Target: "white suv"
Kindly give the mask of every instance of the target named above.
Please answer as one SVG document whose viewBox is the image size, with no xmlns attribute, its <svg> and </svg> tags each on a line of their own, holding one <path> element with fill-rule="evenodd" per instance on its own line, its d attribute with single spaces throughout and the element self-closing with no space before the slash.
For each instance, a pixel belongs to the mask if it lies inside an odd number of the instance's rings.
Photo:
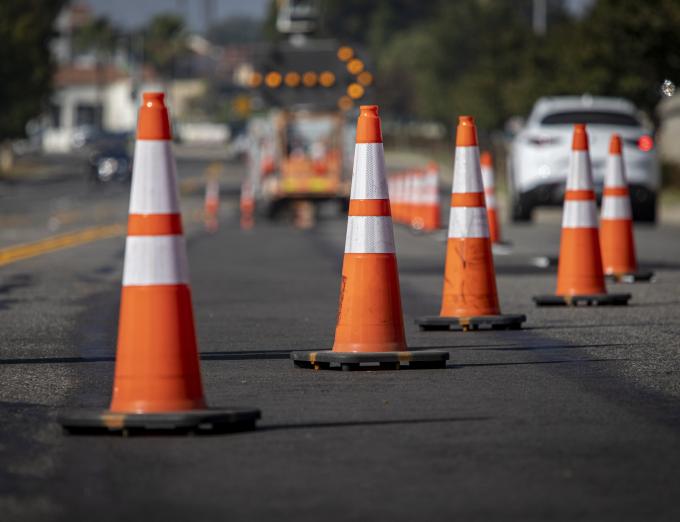
<svg viewBox="0 0 680 522">
<path fill-rule="evenodd" d="M 588 129 L 593 176 L 598 199 L 601 195 L 609 143 L 612 133 L 620 133 L 624 146 L 623 153 L 632 202 L 634 220 L 654 222 L 656 218 L 656 202 L 660 179 L 660 174 L 656 151 L 650 128 L 641 121 L 639 112 L 631 102 L 621 98 L 584 96 L 543 97 L 537 101 L 525 125 L 513 140 L 508 157 L 508 169 L 513 221 L 530 221 L 534 207 L 562 204 L 570 156 L 573 127 L 574 123 L 585 123 Z"/>
</svg>

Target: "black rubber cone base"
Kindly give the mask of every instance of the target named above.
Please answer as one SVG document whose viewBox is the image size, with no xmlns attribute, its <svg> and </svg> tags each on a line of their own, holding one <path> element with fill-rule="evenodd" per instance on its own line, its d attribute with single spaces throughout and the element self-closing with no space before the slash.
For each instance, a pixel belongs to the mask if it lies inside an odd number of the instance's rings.
<svg viewBox="0 0 680 522">
<path fill-rule="evenodd" d="M 421 330 L 431 331 L 438 330 L 460 330 L 464 331 L 477 330 L 481 327 L 487 327 L 493 329 L 511 329 L 515 330 L 520 329 L 523 322 L 526 321 L 526 316 L 522 314 L 501 314 L 497 315 L 479 316 L 464 317 L 430 316 L 416 318 L 415 322 Z"/>
<path fill-rule="evenodd" d="M 390 352 L 336 352 L 328 350 L 315 352 L 291 352 L 291 358 L 295 366 L 302 368 L 346 371 L 357 370 L 389 370 L 412 369 L 433 369 L 446 367 L 446 362 L 449 358 L 449 353 L 445 351 L 430 350 Z"/>
<path fill-rule="evenodd" d="M 534 296 L 533 299 L 537 306 L 577 306 L 581 305 L 586 306 L 616 306 L 627 305 L 632 294 L 584 294 L 582 295 L 552 295 Z"/>
<path fill-rule="evenodd" d="M 107 434 L 128 436 L 129 435 L 158 434 L 200 434 L 233 432 L 251 430 L 255 428 L 255 423 L 260 417 L 260 411 L 256 409 L 208 409 L 161 413 L 140 414 L 136 413 L 116 413 L 106 410 L 78 410 L 63 413 L 57 420 L 69 434 Z"/>
<path fill-rule="evenodd" d="M 620 283 L 651 282 L 654 276 L 654 272 L 650 271 L 640 271 L 633 273 L 611 274 L 606 274 L 605 277 L 609 280 Z"/>
</svg>

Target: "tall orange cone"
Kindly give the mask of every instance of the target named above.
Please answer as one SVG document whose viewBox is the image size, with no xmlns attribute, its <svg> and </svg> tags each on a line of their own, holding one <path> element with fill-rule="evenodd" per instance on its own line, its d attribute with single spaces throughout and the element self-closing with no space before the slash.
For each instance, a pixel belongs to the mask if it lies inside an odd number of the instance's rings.
<svg viewBox="0 0 680 522">
<path fill-rule="evenodd" d="M 518 329 L 526 319 L 524 315 L 500 313 L 485 203 L 476 128 L 472 116 L 460 116 L 457 130 L 456 144 L 446 261 L 441 311 L 439 316 L 417 318 L 416 323 L 424 330 L 458 328 L 465 330 L 476 329 L 483 324 L 496 329 L 507 328 Z"/>
<path fill-rule="evenodd" d="M 627 304 L 631 294 L 607 294 L 605 286 L 599 240 L 595 194 L 593 185 L 587 132 L 584 124 L 575 124 L 574 129 L 570 169 L 567 179 L 562 224 L 556 295 L 539 296 L 533 297 L 537 305 L 570 305 L 583 304 L 612 305 Z"/>
<path fill-rule="evenodd" d="M 312 352 L 295 352 L 291 355 L 295 364 L 302 367 L 329 368 L 338 365 L 343 369 L 350 370 L 368 364 L 397 369 L 405 362 L 411 367 L 444 367 L 449 352 L 437 351 L 408 352 L 406 345 L 390 205 L 387 188 L 382 137 L 377 105 L 361 106 L 357 125 L 356 144 L 347 231 L 335 339 L 332 351 Z"/>
<path fill-rule="evenodd" d="M 621 139 L 618 134 L 613 134 L 610 141 L 609 156 L 605 175 L 601 214 L 600 233 L 600 242 L 602 254 L 603 269 L 606 276 L 620 282 L 648 281 L 653 277 L 653 273 L 648 271 L 642 272 L 638 271 L 633 231 L 632 215 L 630 199 L 625 173 Z"/>
<path fill-rule="evenodd" d="M 252 428 L 259 415 L 259 410 L 227 410 L 207 409 L 202 387 L 188 276 L 188 266 L 179 203 L 175 165 L 172 151 L 169 118 L 162 93 L 144 93 L 139 116 L 133 172 L 120 313 L 113 395 L 110 410 L 67 414 L 61 418 L 62 425 L 69 431 L 176 431 L 242 429 Z"/>
<path fill-rule="evenodd" d="M 483 182 L 489 227 L 489 234 L 491 242 L 496 244 L 501 243 L 501 231 L 496 201 L 495 184 L 495 179 L 492 155 L 487 151 L 483 151 L 480 158 L 482 178 Z"/>
</svg>

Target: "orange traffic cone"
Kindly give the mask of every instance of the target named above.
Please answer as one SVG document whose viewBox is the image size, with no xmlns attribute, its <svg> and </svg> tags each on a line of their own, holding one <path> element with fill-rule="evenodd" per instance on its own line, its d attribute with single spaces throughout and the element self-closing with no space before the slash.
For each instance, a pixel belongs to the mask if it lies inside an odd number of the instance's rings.
<svg viewBox="0 0 680 522">
<path fill-rule="evenodd" d="M 567 179 L 562 226 L 556 295 L 550 295 L 533 297 L 537 305 L 570 305 L 581 304 L 614 305 L 627 304 L 631 294 L 607 294 L 605 286 L 599 240 L 595 196 L 592 177 L 587 132 L 584 124 L 575 124 L 574 129 L 570 169 Z"/>
<path fill-rule="evenodd" d="M 361 106 L 357 129 L 354 165 L 340 295 L 334 346 L 332 351 L 312 352 L 293 352 L 292 359 L 299 367 L 330 368 L 332 364 L 339 364 L 342 369 L 353 369 L 367 363 L 387 368 L 400 368 L 402 363 L 408 363 L 410 367 L 444 367 L 449 352 L 437 351 L 408 352 L 406 344 L 390 207 L 387 188 L 382 137 L 377 106 Z"/>
<path fill-rule="evenodd" d="M 483 182 L 489 227 L 489 235 L 492 243 L 501 243 L 501 232 L 495 194 L 495 180 L 492 156 L 488 151 L 483 151 L 480 158 L 482 178 Z"/>
<path fill-rule="evenodd" d="M 605 275 L 619 282 L 649 281 L 653 276 L 652 272 L 638 272 L 633 232 L 631 204 L 625 173 L 622 152 L 621 137 L 617 134 L 613 134 L 611 138 L 607 168 L 604 185 L 601 214 L 600 239 L 602 254 L 603 268 Z"/>
<path fill-rule="evenodd" d="M 62 416 L 61 423 L 69 431 L 177 431 L 243 429 L 252 428 L 260 414 L 258 410 L 218 410 L 206 408 L 201 380 L 188 275 L 188 266 L 180 212 L 175 165 L 171 147 L 170 124 L 163 93 L 144 93 L 143 104 L 140 109 L 133 172 L 119 326 L 113 397 L 109 411 L 77 412 Z"/>
<path fill-rule="evenodd" d="M 410 225 L 413 230 L 418 231 L 424 231 L 424 217 L 423 213 L 424 209 L 426 185 L 425 172 L 421 170 L 414 170 L 412 173 L 412 208 Z"/>
<path fill-rule="evenodd" d="M 397 174 L 391 177 L 391 185 L 389 186 L 390 202 L 391 207 L 393 216 L 393 220 L 398 223 L 400 222 L 401 210 L 401 174 Z"/>
<path fill-rule="evenodd" d="M 240 228 L 243 230 L 249 230 L 253 228 L 255 223 L 254 215 L 255 211 L 255 199 L 251 181 L 247 178 L 243 180 L 241 185 L 240 198 Z"/>
<path fill-rule="evenodd" d="M 208 174 L 206 181 L 206 186 L 204 202 L 204 221 L 205 227 L 208 232 L 213 233 L 218 230 L 219 223 L 218 219 L 220 200 L 220 196 L 219 171 L 213 171 Z"/>
<path fill-rule="evenodd" d="M 476 129 L 472 116 L 460 116 L 457 131 L 451 205 L 442 305 L 439 316 L 417 318 L 416 323 L 424 330 L 458 328 L 465 330 L 476 329 L 483 324 L 497 329 L 508 328 L 518 329 L 527 318 L 523 315 L 501 315 L 497 293 L 494 267 L 485 204 Z"/>
<path fill-rule="evenodd" d="M 421 213 L 423 221 L 423 230 L 429 232 L 435 231 L 441 229 L 441 213 L 439 193 L 439 166 L 434 162 L 430 162 L 425 171 L 424 185 L 422 199 L 422 206 Z"/>
</svg>

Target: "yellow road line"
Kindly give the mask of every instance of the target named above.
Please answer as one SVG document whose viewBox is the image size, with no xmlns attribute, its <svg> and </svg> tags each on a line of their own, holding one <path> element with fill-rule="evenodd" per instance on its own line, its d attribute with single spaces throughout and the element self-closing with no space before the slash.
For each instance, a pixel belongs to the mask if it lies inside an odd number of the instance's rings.
<svg viewBox="0 0 680 522">
<path fill-rule="evenodd" d="M 21 260 L 64 249 L 103 239 L 119 236 L 125 233 L 125 226 L 121 224 L 114 224 L 112 225 L 92 227 L 74 232 L 66 233 L 29 243 L 12 246 L 0 250 L 0 266 L 4 266 Z"/>
</svg>

